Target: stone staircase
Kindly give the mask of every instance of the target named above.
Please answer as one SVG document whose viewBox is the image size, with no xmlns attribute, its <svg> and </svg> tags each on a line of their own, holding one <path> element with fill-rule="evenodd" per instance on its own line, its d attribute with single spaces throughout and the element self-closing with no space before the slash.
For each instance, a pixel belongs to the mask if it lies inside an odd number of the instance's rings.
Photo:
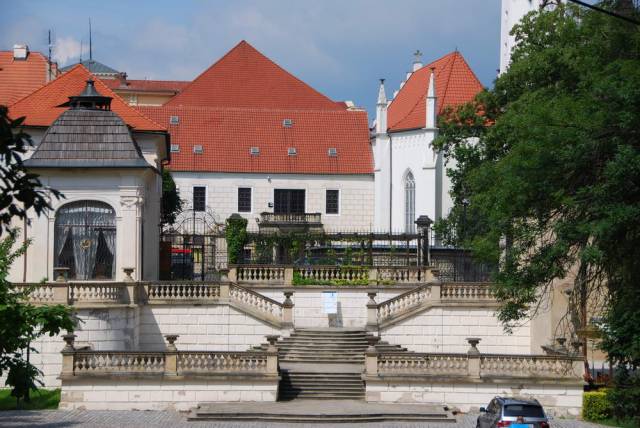
<svg viewBox="0 0 640 428">
<path fill-rule="evenodd" d="M 364 367 L 365 352 L 368 345 L 368 337 L 373 336 L 364 330 L 329 328 L 320 329 L 295 329 L 290 336 L 277 341 L 281 378 L 279 393 L 279 400 L 306 399 L 348 399 L 363 400 L 365 396 L 364 384 L 361 378 Z M 376 347 L 379 351 L 403 352 L 405 348 L 380 341 Z M 266 344 L 252 349 L 266 349 Z"/>
</svg>

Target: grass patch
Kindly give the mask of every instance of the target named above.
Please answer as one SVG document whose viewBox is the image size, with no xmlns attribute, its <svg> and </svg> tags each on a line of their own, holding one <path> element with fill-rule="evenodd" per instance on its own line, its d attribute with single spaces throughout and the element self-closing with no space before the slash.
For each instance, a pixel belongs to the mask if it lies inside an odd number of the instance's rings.
<svg viewBox="0 0 640 428">
<path fill-rule="evenodd" d="M 599 424 L 613 427 L 624 428 L 638 428 L 639 425 L 635 423 L 632 419 L 622 420 L 611 418 L 595 421 L 592 422 Z"/>
<path fill-rule="evenodd" d="M 57 409 L 60 399 L 60 389 L 49 390 L 45 389 L 39 389 L 37 390 L 32 390 L 30 394 L 31 401 L 28 403 L 21 401 L 20 409 L 25 410 Z M 16 402 L 16 398 L 10 395 L 11 389 L 0 389 L 0 411 L 9 410 L 17 410 Z"/>
</svg>

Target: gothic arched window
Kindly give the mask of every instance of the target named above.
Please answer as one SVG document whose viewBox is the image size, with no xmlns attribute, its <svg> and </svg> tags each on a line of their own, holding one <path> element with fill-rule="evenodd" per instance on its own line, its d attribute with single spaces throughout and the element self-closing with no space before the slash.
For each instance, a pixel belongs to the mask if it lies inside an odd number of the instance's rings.
<svg viewBox="0 0 640 428">
<path fill-rule="evenodd" d="M 106 203 L 95 201 L 79 201 L 66 204 L 57 211 L 55 221 L 54 244 L 54 266 L 68 268 L 68 278 L 81 280 L 102 279 L 114 279 L 115 275 L 116 247 L 116 225 L 114 209 Z"/>
<path fill-rule="evenodd" d="M 405 233 L 414 233 L 415 231 L 415 180 L 413 175 L 411 171 L 408 171 L 405 176 L 404 182 L 405 198 Z"/>
</svg>

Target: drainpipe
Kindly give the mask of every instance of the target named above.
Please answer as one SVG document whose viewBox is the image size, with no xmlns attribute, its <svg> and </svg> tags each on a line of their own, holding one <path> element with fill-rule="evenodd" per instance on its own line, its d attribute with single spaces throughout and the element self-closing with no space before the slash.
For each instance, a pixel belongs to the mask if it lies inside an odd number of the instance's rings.
<svg viewBox="0 0 640 428">
<path fill-rule="evenodd" d="M 26 283 L 27 273 L 27 256 L 28 252 L 27 243 L 28 239 L 27 235 L 27 231 L 28 221 L 26 215 L 23 222 L 23 243 L 25 250 L 23 256 L 23 283 Z"/>
<path fill-rule="evenodd" d="M 392 186 L 393 182 L 392 178 L 393 168 L 392 164 L 393 160 L 392 139 L 391 134 L 387 130 L 387 135 L 389 138 L 389 163 L 390 161 L 389 170 L 390 174 L 389 189 L 389 233 L 392 234 L 392 212 L 393 208 L 392 197 L 393 192 L 392 191 Z"/>
</svg>

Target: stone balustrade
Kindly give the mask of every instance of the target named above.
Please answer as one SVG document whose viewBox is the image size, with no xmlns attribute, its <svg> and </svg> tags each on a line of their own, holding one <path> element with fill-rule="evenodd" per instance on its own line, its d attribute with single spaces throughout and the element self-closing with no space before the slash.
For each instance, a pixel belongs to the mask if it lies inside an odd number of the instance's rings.
<svg viewBox="0 0 640 428">
<path fill-rule="evenodd" d="M 294 275 L 309 284 L 315 283 L 322 285 L 328 282 L 347 283 L 351 282 L 357 285 L 398 285 L 421 284 L 435 281 L 437 276 L 437 270 L 429 267 L 405 266 L 391 266 L 383 267 L 319 265 L 315 266 L 283 266 L 261 265 L 232 265 L 229 269 L 229 280 L 243 285 L 264 285 L 287 286 L 294 285 Z"/>
<path fill-rule="evenodd" d="M 369 293 L 370 299 L 367 305 L 367 329 L 373 331 L 392 324 L 428 307 L 448 305 L 456 305 L 485 306 L 497 303 L 491 291 L 489 284 L 479 283 L 450 283 L 444 284 L 434 281 L 415 288 L 383 302 L 379 303 L 375 302 L 376 293 Z"/>
<path fill-rule="evenodd" d="M 541 355 L 482 355 L 480 359 L 480 375 L 484 377 L 526 377 L 530 378 L 534 377 L 551 378 L 572 378 L 574 375 L 574 365 L 575 359 L 557 356 Z"/>
<path fill-rule="evenodd" d="M 489 300 L 494 300 L 494 297 L 489 283 L 447 283 L 442 285 L 441 290 L 441 299 L 449 301 L 466 301 Z"/>
<path fill-rule="evenodd" d="M 120 283 L 92 282 L 90 283 L 69 283 L 68 290 L 68 299 L 70 303 L 85 303 L 89 304 L 94 303 L 120 303 L 125 300 L 126 290 L 126 283 Z"/>
<path fill-rule="evenodd" d="M 108 351 L 78 350 L 74 348 L 75 334 L 64 335 L 66 346 L 62 351 L 63 359 L 61 378 L 67 380 L 91 377 L 137 377 L 160 376 L 166 379 L 196 375 L 201 376 L 278 376 L 277 349 L 272 345 L 265 351 L 229 352 L 207 351 L 179 351 L 174 344 L 178 336 L 167 336 L 168 343 L 166 351 L 145 352 L 141 351 Z"/>
<path fill-rule="evenodd" d="M 467 338 L 471 346 L 467 353 L 424 353 L 402 352 L 379 352 L 373 347 L 367 348 L 365 363 L 365 378 L 405 378 L 414 379 L 435 377 L 444 380 L 448 378 L 462 378 L 484 382 L 500 382 L 500 379 L 525 379 L 539 381 L 567 381 L 582 382 L 583 360 L 579 355 L 570 356 L 487 354 L 482 354 L 477 347 L 480 338 Z"/>
<path fill-rule="evenodd" d="M 220 296 L 220 289 L 221 285 L 217 283 L 172 282 L 161 282 L 157 283 L 142 284 L 145 300 L 150 303 L 172 301 L 170 302 L 191 301 L 198 301 L 217 300 Z"/>
<path fill-rule="evenodd" d="M 427 376 L 464 376 L 468 375 L 468 356 L 465 354 L 418 354 L 406 353 L 388 354 L 380 354 L 377 359 L 377 373 L 381 375 L 406 375 L 410 376 L 417 373 Z"/>
</svg>

